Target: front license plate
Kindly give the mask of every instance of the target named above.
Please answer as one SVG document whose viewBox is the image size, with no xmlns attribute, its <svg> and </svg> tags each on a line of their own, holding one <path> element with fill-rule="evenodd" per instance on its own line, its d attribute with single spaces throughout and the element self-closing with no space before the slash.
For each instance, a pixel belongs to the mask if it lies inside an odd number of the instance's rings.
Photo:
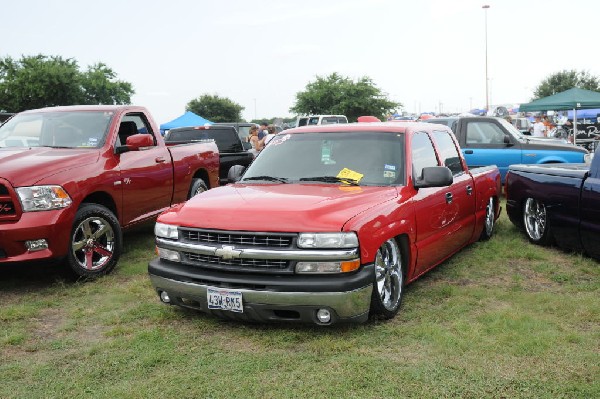
<svg viewBox="0 0 600 399">
<path fill-rule="evenodd" d="M 208 309 L 217 309 L 224 310 L 241 313 L 243 312 L 243 308 L 242 295 L 241 291 L 235 291 L 224 289 L 215 288 L 207 287 L 207 293 Z"/>
</svg>

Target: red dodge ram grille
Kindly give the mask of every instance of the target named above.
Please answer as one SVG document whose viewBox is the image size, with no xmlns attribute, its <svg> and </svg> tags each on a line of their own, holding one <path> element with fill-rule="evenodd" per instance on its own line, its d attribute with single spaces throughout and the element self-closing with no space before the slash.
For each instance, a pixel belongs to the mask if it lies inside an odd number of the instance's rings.
<svg viewBox="0 0 600 399">
<path fill-rule="evenodd" d="M 0 184 L 0 222 L 5 221 L 10 221 L 17 220 L 19 217 L 17 210 L 16 199 L 14 195 L 12 195 L 7 186 L 1 183 Z"/>
</svg>

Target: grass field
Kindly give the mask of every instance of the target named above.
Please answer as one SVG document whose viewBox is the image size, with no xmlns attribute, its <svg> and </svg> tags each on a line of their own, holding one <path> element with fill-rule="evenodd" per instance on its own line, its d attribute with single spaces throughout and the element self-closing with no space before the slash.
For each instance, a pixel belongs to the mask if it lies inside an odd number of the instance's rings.
<svg viewBox="0 0 600 399">
<path fill-rule="evenodd" d="M 73 282 L 54 266 L 5 267 L 0 272 L 0 398 L 381 398 L 600 398 L 600 264 L 583 256 L 530 245 L 502 214 L 493 240 L 472 245 L 408 287 L 400 314 L 392 321 L 371 321 L 364 325 L 327 328 L 289 325 L 258 325 L 224 321 L 202 314 L 160 304 L 146 275 L 147 261 L 154 256 L 151 230 L 125 235 L 125 253 L 113 274 L 95 282 Z"/>
</svg>

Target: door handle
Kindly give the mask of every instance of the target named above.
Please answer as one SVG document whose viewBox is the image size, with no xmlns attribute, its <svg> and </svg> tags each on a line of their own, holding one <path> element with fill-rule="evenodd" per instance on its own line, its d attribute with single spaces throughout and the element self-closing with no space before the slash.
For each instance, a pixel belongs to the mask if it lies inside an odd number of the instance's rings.
<svg viewBox="0 0 600 399">
<path fill-rule="evenodd" d="M 453 198 L 452 193 L 446 193 L 445 197 L 448 204 L 452 203 Z"/>
<path fill-rule="evenodd" d="M 165 162 L 165 158 L 163 157 L 157 157 L 156 159 L 155 157 L 155 162 L 158 163 L 163 163 Z"/>
<path fill-rule="evenodd" d="M 473 150 L 465 150 L 465 152 L 464 150 L 465 154 L 473 154 Z"/>
<path fill-rule="evenodd" d="M 467 195 L 472 195 L 473 189 L 469 184 L 466 188 Z"/>
</svg>

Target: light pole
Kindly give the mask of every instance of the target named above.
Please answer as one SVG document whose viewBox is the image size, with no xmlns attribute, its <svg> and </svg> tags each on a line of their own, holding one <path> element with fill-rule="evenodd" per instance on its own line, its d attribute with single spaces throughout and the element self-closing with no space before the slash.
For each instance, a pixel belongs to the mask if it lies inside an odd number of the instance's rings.
<svg viewBox="0 0 600 399">
<path fill-rule="evenodd" d="M 486 98 L 486 113 L 489 112 L 489 102 L 488 79 L 488 53 L 487 30 L 487 10 L 491 7 L 488 5 L 483 5 L 482 8 L 484 9 L 485 19 L 485 76 Z"/>
</svg>

